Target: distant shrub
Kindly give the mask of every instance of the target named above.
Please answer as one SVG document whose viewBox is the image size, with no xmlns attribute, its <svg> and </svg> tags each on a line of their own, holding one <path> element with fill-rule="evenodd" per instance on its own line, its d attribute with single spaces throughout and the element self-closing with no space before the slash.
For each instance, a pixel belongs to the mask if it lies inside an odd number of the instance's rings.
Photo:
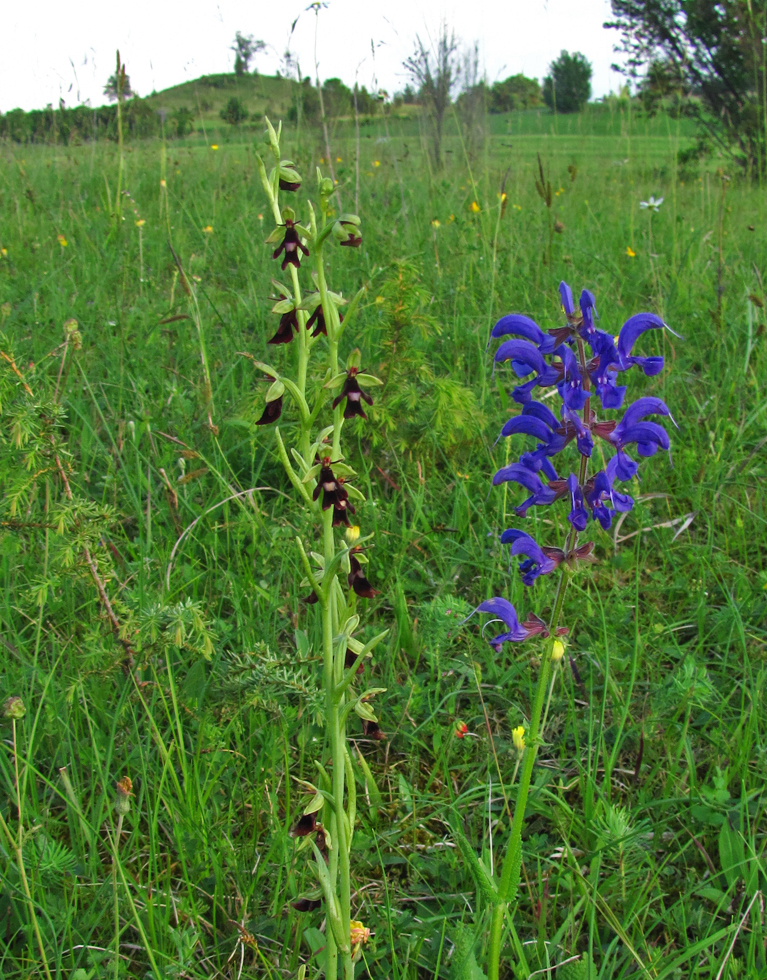
<svg viewBox="0 0 767 980">
<path fill-rule="evenodd" d="M 182 106 L 177 109 L 173 115 L 173 121 L 175 128 L 175 134 L 177 138 L 181 138 L 193 132 L 194 128 L 193 113 L 187 106 Z"/>
<path fill-rule="evenodd" d="M 543 98 L 539 82 L 520 73 L 495 83 L 490 90 L 490 96 L 489 111 L 494 114 L 533 108 L 542 104 Z"/>
<path fill-rule="evenodd" d="M 351 91 L 339 78 L 332 78 L 326 80 L 322 87 L 325 112 L 328 116 L 333 117 L 350 113 L 353 107 L 353 96 Z"/>
<path fill-rule="evenodd" d="M 238 97 L 234 96 L 228 99 L 226 104 L 220 111 L 220 116 L 222 120 L 232 125 L 238 126 L 242 123 L 247 120 L 249 114 L 241 100 Z"/>
<path fill-rule="evenodd" d="M 287 114 L 288 121 L 295 122 L 300 117 L 309 122 L 317 122 L 320 117 L 320 104 L 318 91 L 311 81 L 309 77 L 305 77 L 301 83 L 293 88 L 292 97 L 292 103 Z"/>
</svg>

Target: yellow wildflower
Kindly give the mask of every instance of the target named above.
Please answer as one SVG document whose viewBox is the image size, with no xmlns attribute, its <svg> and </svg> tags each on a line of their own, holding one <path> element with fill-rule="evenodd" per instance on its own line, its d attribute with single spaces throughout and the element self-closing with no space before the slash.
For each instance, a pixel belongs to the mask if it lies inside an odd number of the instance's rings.
<svg viewBox="0 0 767 980">
<path fill-rule="evenodd" d="M 8 251 L 7 253 L 7 248 L 3 247 L 1 248 L 0 249 L 0 256 L 1 254 L 3 258 L 7 257 Z"/>
<path fill-rule="evenodd" d="M 373 163 L 374 167 L 379 167 L 380 165 L 380 161 L 376 160 Z"/>
<path fill-rule="evenodd" d="M 219 147 L 218 144 L 212 144 L 211 147 L 212 150 L 218 150 Z"/>
<path fill-rule="evenodd" d="M 57 234 L 57 240 L 62 248 L 67 247 L 68 243 L 67 240 L 63 234 Z"/>
<path fill-rule="evenodd" d="M 440 227 L 440 221 L 436 218 L 431 221 L 431 224 L 435 229 Z"/>
<path fill-rule="evenodd" d="M 477 213 L 481 210 L 479 205 L 476 201 L 472 201 L 471 208 L 472 213 Z"/>
<path fill-rule="evenodd" d="M 375 304 L 377 305 L 381 305 L 385 302 L 384 297 L 379 295 L 380 296 L 376 296 L 375 300 Z"/>
<path fill-rule="evenodd" d="M 359 526 L 351 526 L 346 529 L 345 534 L 346 541 L 350 544 L 354 544 L 360 536 L 360 530 Z"/>
<path fill-rule="evenodd" d="M 563 658 L 565 651 L 564 644 L 559 640 L 555 640 L 552 647 L 551 660 L 555 663 L 559 663 Z"/>
<path fill-rule="evenodd" d="M 449 222 L 453 222 L 455 219 L 454 213 L 453 215 L 452 212 L 449 216 L 448 220 Z"/>
<path fill-rule="evenodd" d="M 350 941 L 352 948 L 352 954 L 353 958 L 358 954 L 361 946 L 369 940 L 371 933 L 369 928 L 365 927 L 361 921 L 355 920 L 350 920 Z"/>
<path fill-rule="evenodd" d="M 506 192 L 502 192 L 500 196 L 501 203 L 505 203 L 507 200 L 508 196 Z"/>
<path fill-rule="evenodd" d="M 627 246 L 626 250 L 626 254 L 627 256 L 632 258 L 636 256 L 636 254 L 634 250 L 629 246 Z"/>
<path fill-rule="evenodd" d="M 341 157 L 336 157 L 336 161 L 337 163 L 341 163 L 343 162 Z"/>
<path fill-rule="evenodd" d="M 142 219 L 137 219 L 135 222 L 136 226 L 140 228 L 145 224 L 145 219 L 141 218 Z"/>
<path fill-rule="evenodd" d="M 512 737 L 515 750 L 521 755 L 525 749 L 525 728 L 521 725 L 512 730 Z"/>
<path fill-rule="evenodd" d="M 204 227 L 203 227 L 202 231 L 207 234 L 209 234 L 213 233 L 213 229 L 212 225 L 208 225 Z"/>
<path fill-rule="evenodd" d="M 161 188 L 166 188 L 166 180 L 167 179 L 163 178 L 160 180 L 160 184 Z"/>
</svg>

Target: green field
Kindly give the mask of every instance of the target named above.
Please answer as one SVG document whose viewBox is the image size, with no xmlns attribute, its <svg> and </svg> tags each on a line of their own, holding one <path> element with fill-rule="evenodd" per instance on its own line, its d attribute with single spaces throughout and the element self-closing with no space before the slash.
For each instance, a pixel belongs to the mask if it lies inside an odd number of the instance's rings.
<svg viewBox="0 0 767 980">
<path fill-rule="evenodd" d="M 491 488 L 490 477 L 508 461 L 508 440 L 494 441 L 510 411 L 508 366 L 493 372 L 486 339 L 500 314 L 523 311 L 546 329 L 561 325 L 558 281 L 594 291 L 603 329 L 614 332 L 637 310 L 657 311 L 683 339 L 647 332 L 636 349 L 666 355 L 666 370 L 654 379 L 631 373 L 630 396 L 657 394 L 676 419 L 671 452 L 643 462 L 635 509 L 607 533 L 590 524 L 600 562 L 576 577 L 567 597 L 568 658 L 555 687 L 528 808 L 522 883 L 503 962 L 506 977 L 588 977 L 586 965 L 546 969 L 581 953 L 592 958 L 598 978 L 767 978 L 765 890 L 767 519 L 766 217 L 764 189 L 743 181 L 719 158 L 680 172 L 676 153 L 691 144 L 691 123 L 622 109 L 555 118 L 541 111 L 487 119 L 485 139 L 461 140 L 452 121 L 440 173 L 426 156 L 427 136 L 417 117 L 378 119 L 361 127 L 358 185 L 353 121 L 334 124 L 331 150 L 343 208 L 362 216 L 363 247 L 331 251 L 329 282 L 347 296 L 368 288 L 346 346 L 360 346 L 363 366 L 385 380 L 368 421 L 348 423 L 346 444 L 367 500 L 356 513 L 363 534 L 376 532 L 368 569 L 377 597 L 360 600 L 365 638 L 391 628 L 366 671 L 379 696 L 381 742 L 355 734 L 359 811 L 353 851 L 353 911 L 375 934 L 363 950 L 370 977 L 461 977 L 451 954 L 462 925 L 481 920 L 483 902 L 454 842 L 449 819 L 458 812 L 475 851 L 490 867 L 489 792 L 496 859 L 508 828 L 497 772 L 514 798 L 512 729 L 527 717 L 538 666 L 536 641 L 492 651 L 467 613 L 488 596 L 504 595 L 525 612 L 548 613 L 554 591 L 546 580 L 526 591 L 498 538 L 521 498 L 519 487 Z M 289 902 L 313 883 L 290 833 L 305 803 L 297 779 L 311 779 L 326 750 L 319 693 L 319 620 L 307 597 L 294 537 L 316 538 L 282 469 L 271 427 L 258 428 L 266 387 L 243 352 L 288 368 L 297 346 L 266 347 L 276 327 L 270 279 L 282 277 L 265 239 L 272 226 L 255 164 L 261 135 L 216 124 L 213 105 L 204 138 L 127 145 L 122 221 L 113 227 L 118 164 L 115 145 L 0 146 L 0 470 L 1 698 L 22 697 L 24 718 L 1 718 L 0 977 L 43 977 L 42 944 L 52 977 L 294 977 L 302 963 L 314 979 L 321 965 L 322 911 L 297 913 Z M 325 150 L 319 131 L 285 132 L 284 142 L 311 190 Z M 564 540 L 566 507 L 533 509 L 525 527 L 552 545 Z M 134 791 L 116 849 L 116 782 L 128 776 Z M 178 280 L 169 240 L 195 286 L 201 330 Z M 554 189 L 551 216 L 534 188 L 538 153 Z M 651 195 L 665 198 L 658 214 L 638 207 Z M 200 357 L 209 365 L 212 398 L 205 391 Z M 286 408 L 280 427 L 289 434 L 296 418 Z M 105 587 L 100 597 L 87 555 Z"/>
</svg>

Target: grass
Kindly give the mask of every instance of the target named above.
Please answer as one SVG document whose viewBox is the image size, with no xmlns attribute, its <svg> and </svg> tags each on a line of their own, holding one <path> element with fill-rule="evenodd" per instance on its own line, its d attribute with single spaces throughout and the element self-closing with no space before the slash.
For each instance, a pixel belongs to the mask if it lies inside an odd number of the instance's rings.
<svg viewBox="0 0 767 980">
<path fill-rule="evenodd" d="M 394 627 L 368 670 L 382 695 L 383 742 L 357 738 L 360 817 L 353 856 L 355 912 L 375 932 L 363 955 L 371 976 L 457 977 L 483 907 L 449 826 L 458 814 L 469 842 L 489 866 L 508 830 L 489 732 L 507 788 L 516 763 L 510 731 L 526 717 L 535 680 L 535 643 L 494 655 L 463 615 L 488 595 L 505 594 L 523 611 L 546 612 L 552 596 L 543 584 L 526 594 L 496 540 L 517 498 L 488 486 L 507 449 L 494 439 L 509 411 L 503 375 L 491 376 L 485 345 L 494 318 L 513 309 L 555 326 L 560 278 L 594 290 L 604 328 L 613 330 L 640 308 L 658 311 L 685 339 L 643 337 L 643 354 L 662 347 L 668 369 L 656 379 L 631 378 L 632 390 L 665 397 L 680 427 L 672 442 L 673 467 L 659 456 L 644 466 L 639 506 L 610 534 L 594 531 L 600 563 L 575 580 L 567 601 L 571 664 L 558 677 L 528 810 L 523 881 L 506 948 L 506 975 L 521 978 L 580 954 L 600 978 L 765 977 L 765 566 L 765 267 L 767 239 L 763 190 L 732 178 L 723 193 L 715 162 L 698 173 L 678 173 L 674 157 L 690 136 L 680 121 L 604 114 L 555 119 L 538 114 L 490 119 L 491 136 L 470 151 L 451 135 L 444 172 L 432 171 L 416 120 L 394 120 L 362 129 L 359 197 L 364 247 L 333 259 L 332 282 L 347 295 L 369 282 L 368 298 L 356 328 L 365 366 L 397 382 L 384 389 L 373 425 L 359 427 L 354 465 L 364 477 L 363 533 L 376 530 L 366 630 Z M 240 350 L 263 358 L 271 331 L 269 227 L 250 144 L 132 144 L 126 161 L 126 221 L 115 235 L 108 215 L 118 167 L 113 146 L 0 147 L 0 300 L 2 341 L 2 695 L 23 698 L 26 716 L 3 720 L 0 974 L 8 979 L 44 975 L 63 977 L 289 977 L 305 962 L 314 976 L 323 942 L 320 912 L 297 913 L 289 903 L 312 882 L 289 831 L 303 805 L 295 778 L 310 778 L 325 749 L 316 686 L 318 625 L 302 598 L 291 494 L 270 431 L 255 428 L 265 394 Z M 344 209 L 355 201 L 354 143 L 344 122 L 331 134 Z M 532 183 L 538 151 L 556 193 L 552 215 L 564 225 L 545 264 L 549 219 Z M 318 134 L 306 130 L 287 140 L 306 181 L 325 152 Z M 168 239 L 197 283 L 201 329 L 198 333 L 168 248 Z M 549 544 L 564 540 L 561 513 L 530 518 Z M 134 785 L 128 813 L 118 818 L 116 782 L 128 775 Z M 120 632 L 115 633 L 85 555 L 91 556 Z M 588 977 L 583 959 L 549 974 Z M 650 193 L 665 199 L 657 216 L 638 208 Z M 213 398 L 204 390 L 201 349 L 210 368 Z M 509 206 L 497 222 L 503 177 Z M 472 735 L 453 736 L 460 720 Z"/>
</svg>

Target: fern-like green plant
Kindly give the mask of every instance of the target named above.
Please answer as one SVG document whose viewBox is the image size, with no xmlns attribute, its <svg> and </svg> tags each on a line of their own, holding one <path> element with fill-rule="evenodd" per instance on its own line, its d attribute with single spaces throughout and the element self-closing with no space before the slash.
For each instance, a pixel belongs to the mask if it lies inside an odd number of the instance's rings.
<svg viewBox="0 0 767 980">
<path fill-rule="evenodd" d="M 393 263 L 376 299 L 378 311 L 379 343 L 374 356 L 378 361 L 378 373 L 384 383 L 380 396 L 370 410 L 372 426 L 368 429 L 373 447 L 388 447 L 400 454 L 440 448 L 448 454 L 477 435 L 482 423 L 474 392 L 458 380 L 461 364 L 440 365 L 434 363 L 425 348 L 426 343 L 441 334 L 442 326 L 429 310 L 433 298 L 421 281 L 419 270 L 405 259 Z"/>
</svg>

